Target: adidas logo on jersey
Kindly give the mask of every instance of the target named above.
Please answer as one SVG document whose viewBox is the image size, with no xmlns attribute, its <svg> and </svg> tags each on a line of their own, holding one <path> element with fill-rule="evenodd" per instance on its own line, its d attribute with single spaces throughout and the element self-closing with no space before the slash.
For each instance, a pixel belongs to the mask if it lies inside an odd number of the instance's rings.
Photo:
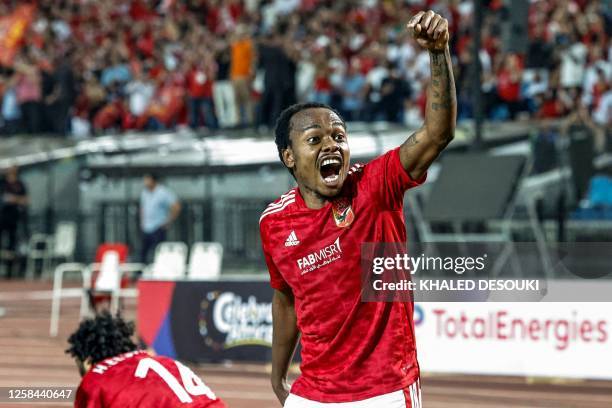
<svg viewBox="0 0 612 408">
<path fill-rule="evenodd" d="M 297 238 L 295 231 L 292 231 L 285 242 L 285 246 L 288 247 L 292 246 L 296 246 L 301 243 L 300 242 Z"/>
</svg>

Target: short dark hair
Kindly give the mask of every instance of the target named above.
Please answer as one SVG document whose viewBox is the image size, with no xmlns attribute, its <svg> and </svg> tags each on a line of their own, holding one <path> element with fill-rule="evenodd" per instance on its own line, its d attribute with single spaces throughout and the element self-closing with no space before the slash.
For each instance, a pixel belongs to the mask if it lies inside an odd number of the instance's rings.
<svg viewBox="0 0 612 408">
<path fill-rule="evenodd" d="M 291 145 L 290 135 L 291 127 L 291 120 L 294 115 L 304 110 L 318 108 L 322 108 L 327 109 L 335 113 L 342 121 L 344 124 L 344 120 L 338 111 L 326 104 L 313 102 L 309 102 L 305 103 L 300 103 L 292 105 L 282 111 L 277 120 L 274 132 L 275 132 L 275 141 L 281 163 L 285 164 L 281 153 Z"/>
<path fill-rule="evenodd" d="M 144 174 L 144 177 L 148 177 L 152 179 L 155 183 L 159 182 L 159 175 L 157 173 L 153 172 L 148 172 Z"/>
<path fill-rule="evenodd" d="M 91 364 L 95 364 L 108 358 L 124 353 L 136 350 L 138 348 L 131 338 L 134 332 L 134 326 L 133 322 L 125 322 L 118 313 L 114 318 L 109 312 L 105 311 L 92 318 L 82 321 L 77 330 L 69 337 L 68 342 L 71 346 L 64 351 L 82 362 L 89 360 Z"/>
</svg>

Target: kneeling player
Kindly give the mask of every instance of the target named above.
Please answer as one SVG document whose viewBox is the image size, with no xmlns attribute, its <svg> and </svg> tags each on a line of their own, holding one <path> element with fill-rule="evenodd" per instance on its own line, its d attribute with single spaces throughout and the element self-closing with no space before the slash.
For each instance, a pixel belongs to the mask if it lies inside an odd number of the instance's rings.
<svg viewBox="0 0 612 408">
<path fill-rule="evenodd" d="M 126 322 L 119 316 L 113 317 L 107 311 L 93 318 L 83 321 L 75 332 L 68 339 L 70 347 L 65 351 L 75 358 L 82 380 L 76 394 L 75 407 L 99 408 L 104 407 L 156 407 L 160 408 L 182 406 L 193 407 L 222 408 L 226 407 L 193 371 L 179 362 L 166 357 L 154 356 L 143 350 L 138 350 L 131 338 L 134 331 L 133 324 Z"/>
</svg>

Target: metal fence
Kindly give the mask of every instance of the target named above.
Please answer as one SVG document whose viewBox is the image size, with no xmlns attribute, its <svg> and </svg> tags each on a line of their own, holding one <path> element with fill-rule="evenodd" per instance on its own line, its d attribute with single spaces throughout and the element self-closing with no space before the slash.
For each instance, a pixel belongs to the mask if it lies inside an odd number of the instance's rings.
<svg viewBox="0 0 612 408">
<path fill-rule="evenodd" d="M 262 211 L 271 200 L 227 199 L 219 200 L 196 200 L 182 201 L 182 210 L 178 218 L 168 231 L 167 240 L 184 242 L 190 246 L 193 242 L 212 241 L 220 242 L 224 248 L 224 269 L 264 269 L 264 264 L 259 233 L 258 219 Z M 98 203 L 96 230 L 98 232 L 97 243 L 108 242 L 123 242 L 128 244 L 133 254 L 138 254 L 141 246 L 138 201 L 107 201 Z"/>
</svg>

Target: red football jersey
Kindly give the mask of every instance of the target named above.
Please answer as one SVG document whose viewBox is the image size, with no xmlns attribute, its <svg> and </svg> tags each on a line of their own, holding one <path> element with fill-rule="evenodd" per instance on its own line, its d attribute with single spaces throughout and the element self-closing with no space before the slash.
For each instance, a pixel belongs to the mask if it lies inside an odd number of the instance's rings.
<svg viewBox="0 0 612 408">
<path fill-rule="evenodd" d="M 402 389 L 416 380 L 419 374 L 415 344 L 412 302 L 361 302 L 360 244 L 366 242 L 407 242 L 403 211 L 403 197 L 406 190 L 423 182 L 425 177 L 418 181 L 412 180 L 402 166 L 399 159 L 399 149 L 394 149 L 365 165 L 355 164 L 350 170 L 340 195 L 320 210 L 308 209 L 296 187 L 266 208 L 260 220 L 260 229 L 265 256 L 273 288 L 280 289 L 290 287 L 294 295 L 298 326 L 301 332 L 302 358 L 301 375 L 292 386 L 291 393 L 312 400 L 323 402 L 345 402 L 361 400 Z"/>
<path fill-rule="evenodd" d="M 83 378 L 76 394 L 75 407 L 99 408 L 106 407 L 150 407 L 165 408 L 181 406 L 190 407 L 225 408 L 226 406 L 189 368 L 180 363 L 169 358 L 158 356 L 150 356 L 146 351 L 138 350 L 113 357 L 96 364 Z"/>
</svg>

